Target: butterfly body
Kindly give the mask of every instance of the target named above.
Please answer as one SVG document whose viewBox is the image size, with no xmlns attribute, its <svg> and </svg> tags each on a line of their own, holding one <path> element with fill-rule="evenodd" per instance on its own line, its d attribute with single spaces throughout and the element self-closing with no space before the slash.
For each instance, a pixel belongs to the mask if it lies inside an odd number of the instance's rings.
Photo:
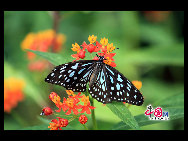
<svg viewBox="0 0 188 141">
<path fill-rule="evenodd" d="M 119 71 L 103 62 L 104 58 L 103 56 L 98 56 L 99 60 L 82 60 L 68 63 L 60 65 L 54 68 L 50 74 L 45 79 L 46 82 L 62 86 L 69 90 L 71 90 L 75 92 L 85 92 L 86 90 L 86 85 L 89 81 L 89 87 L 88 91 L 92 97 L 98 101 L 103 103 L 104 104 L 109 103 L 113 101 L 126 102 L 130 104 L 137 105 L 139 106 L 143 104 L 143 97 L 142 95 L 136 87 L 125 77 Z"/>
<path fill-rule="evenodd" d="M 89 85 L 90 88 L 95 82 L 97 78 L 98 72 L 99 74 L 99 70 L 97 66 L 97 64 L 95 68 L 94 67 L 94 72 L 92 74 L 90 78 Z"/>
</svg>

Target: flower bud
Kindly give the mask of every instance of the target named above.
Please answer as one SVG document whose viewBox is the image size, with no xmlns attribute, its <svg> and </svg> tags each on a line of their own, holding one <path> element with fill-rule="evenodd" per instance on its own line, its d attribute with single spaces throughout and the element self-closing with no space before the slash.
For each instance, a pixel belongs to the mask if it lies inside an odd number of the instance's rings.
<svg viewBox="0 0 188 141">
<path fill-rule="evenodd" d="M 81 115 L 79 118 L 79 122 L 82 124 L 85 124 L 88 120 L 88 119 L 85 115 Z"/>
</svg>

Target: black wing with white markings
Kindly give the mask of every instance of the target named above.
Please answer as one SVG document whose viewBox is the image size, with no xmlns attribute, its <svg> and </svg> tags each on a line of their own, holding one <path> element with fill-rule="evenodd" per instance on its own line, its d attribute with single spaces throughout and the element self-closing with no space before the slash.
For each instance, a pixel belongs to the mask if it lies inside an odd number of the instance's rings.
<svg viewBox="0 0 188 141">
<path fill-rule="evenodd" d="M 114 68 L 110 66 L 105 64 L 107 80 L 108 84 L 107 87 L 109 95 L 108 96 L 110 100 L 115 101 L 125 102 L 131 104 L 140 106 L 141 105 L 142 105 L 144 100 L 142 95 L 138 89 L 125 77 L 119 71 Z M 107 98 L 107 103 L 110 102 Z"/>
<path fill-rule="evenodd" d="M 126 102 L 130 104 L 137 105 L 139 105 L 138 106 L 143 104 L 143 97 L 142 95 L 136 87 L 126 78 L 118 71 L 112 67 L 106 64 L 102 63 L 100 67 L 98 67 L 98 73 L 96 81 L 88 90 L 92 97 L 96 99 L 98 101 L 103 103 L 104 104 L 109 103 L 113 101 Z"/>
<path fill-rule="evenodd" d="M 82 60 L 71 63 L 73 62 L 65 64 L 60 65 L 54 68 L 50 74 L 45 78 L 45 82 L 47 82 L 53 84 L 59 85 L 64 87 L 67 89 L 72 90 L 75 92 L 84 92 L 86 89 L 86 85 L 90 78 L 92 73 L 93 73 L 93 68 L 95 67 L 96 63 L 96 61 L 94 60 Z"/>
</svg>

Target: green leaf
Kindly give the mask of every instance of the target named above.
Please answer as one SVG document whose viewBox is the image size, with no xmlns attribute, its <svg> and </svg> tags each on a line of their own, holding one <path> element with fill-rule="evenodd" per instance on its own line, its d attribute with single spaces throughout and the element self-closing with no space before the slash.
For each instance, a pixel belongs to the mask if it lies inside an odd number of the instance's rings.
<svg viewBox="0 0 188 141">
<path fill-rule="evenodd" d="M 179 107 L 184 108 L 184 93 L 179 94 L 175 95 L 169 97 L 155 102 L 154 105 L 155 106 L 160 106 L 165 108 L 165 107 L 169 108 L 170 107 Z"/>
<path fill-rule="evenodd" d="M 123 103 L 119 102 L 113 102 L 105 105 L 117 116 L 122 120 L 125 125 L 129 126 L 134 129 L 138 129 L 140 128 L 137 122 L 134 118 L 131 113 L 128 109 Z"/>
<path fill-rule="evenodd" d="M 168 121 L 161 121 L 149 120 L 149 119 L 144 113 L 139 115 L 135 116 L 135 118 L 138 123 L 139 127 L 144 126 L 158 123 L 165 122 L 171 122 L 169 121 L 181 118 L 184 118 L 184 94 L 180 94 L 178 95 L 172 96 L 163 100 L 161 100 L 152 105 L 154 109 L 155 108 L 158 106 L 160 107 L 165 111 L 169 112 L 169 116 L 170 120 Z M 124 130 L 131 129 L 131 126 L 128 125 L 123 122 L 120 122 L 114 126 L 113 129 L 114 130 Z"/>
<path fill-rule="evenodd" d="M 62 55 L 60 56 L 59 54 L 44 52 L 36 51 L 27 49 L 27 51 L 33 52 L 34 53 L 39 56 L 40 56 L 45 59 L 52 63 L 54 65 L 58 65 L 66 63 L 72 61 L 72 58 L 71 57 L 66 55 L 65 53 Z M 62 57 L 63 56 L 65 57 Z"/>
</svg>

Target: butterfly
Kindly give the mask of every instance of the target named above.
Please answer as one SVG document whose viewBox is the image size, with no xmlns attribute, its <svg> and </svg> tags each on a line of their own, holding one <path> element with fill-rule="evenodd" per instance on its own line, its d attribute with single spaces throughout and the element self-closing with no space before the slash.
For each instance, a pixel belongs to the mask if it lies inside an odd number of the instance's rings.
<svg viewBox="0 0 188 141">
<path fill-rule="evenodd" d="M 112 101 L 125 102 L 134 105 L 135 105 L 139 106 L 143 104 L 144 100 L 142 95 L 138 89 L 121 73 L 117 70 L 109 65 L 104 63 L 103 60 L 105 60 L 104 56 L 98 56 L 98 60 L 81 60 L 60 65 L 55 67 L 49 75 L 45 78 L 45 82 L 62 86 L 67 89 L 76 92 L 85 92 L 87 83 L 89 82 L 89 86 L 88 91 L 91 96 L 98 101 L 104 103 L 102 104 L 111 103 Z"/>
</svg>

